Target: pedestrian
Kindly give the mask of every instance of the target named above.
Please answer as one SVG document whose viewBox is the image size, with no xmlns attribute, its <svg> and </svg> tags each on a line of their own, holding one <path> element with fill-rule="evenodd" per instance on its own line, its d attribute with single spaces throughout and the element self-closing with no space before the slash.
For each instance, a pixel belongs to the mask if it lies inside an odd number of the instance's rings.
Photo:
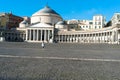
<svg viewBox="0 0 120 80">
<path fill-rule="evenodd" d="M 43 41 L 41 45 L 43 49 L 45 47 L 45 45 Z"/>
</svg>

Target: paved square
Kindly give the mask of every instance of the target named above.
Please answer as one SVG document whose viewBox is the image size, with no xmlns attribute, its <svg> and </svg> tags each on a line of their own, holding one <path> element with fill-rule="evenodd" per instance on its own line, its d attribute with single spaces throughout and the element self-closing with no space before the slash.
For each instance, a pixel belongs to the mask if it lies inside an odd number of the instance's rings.
<svg viewBox="0 0 120 80">
<path fill-rule="evenodd" d="M 4 43 L 0 43 L 0 80 L 46 80 L 120 80 L 120 45 L 99 44 L 66 44 L 68 43 L 62 44 L 45 44 L 45 48 L 44 49 L 42 48 L 40 43 L 22 43 L 16 42 L 18 43 L 10 42 L 2 42 Z"/>
</svg>

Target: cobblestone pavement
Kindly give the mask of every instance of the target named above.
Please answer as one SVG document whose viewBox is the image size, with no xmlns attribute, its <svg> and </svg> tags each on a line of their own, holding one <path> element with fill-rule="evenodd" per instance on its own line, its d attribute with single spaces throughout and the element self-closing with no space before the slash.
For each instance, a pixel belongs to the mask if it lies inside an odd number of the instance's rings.
<svg viewBox="0 0 120 80">
<path fill-rule="evenodd" d="M 120 80 L 120 61 L 119 63 L 120 57 L 120 45 L 100 44 L 66 44 L 68 43 L 62 44 L 45 44 L 45 48 L 44 49 L 42 48 L 40 43 L 28 43 L 24 42 L 22 43 L 16 42 L 18 43 L 12 42 L 2 42 L 4 43 L 0 43 L 0 55 L 2 55 L 0 58 L 0 80 Z M 73 60 L 70 58 L 94 59 L 92 60 Z M 50 59 L 44 57 L 51 57 L 66 58 L 68 59 Z M 45 58 L 24 58 L 21 56 L 38 57 L 43 57 Z M 6 57 L 3 55 L 20 56 L 22 57 Z M 97 59 L 99 60 L 103 60 L 101 61 L 97 61 Z M 109 61 L 111 60 L 117 60 L 115 61 Z M 105 60 L 110 60 L 108 61 L 103 61 Z"/>
</svg>

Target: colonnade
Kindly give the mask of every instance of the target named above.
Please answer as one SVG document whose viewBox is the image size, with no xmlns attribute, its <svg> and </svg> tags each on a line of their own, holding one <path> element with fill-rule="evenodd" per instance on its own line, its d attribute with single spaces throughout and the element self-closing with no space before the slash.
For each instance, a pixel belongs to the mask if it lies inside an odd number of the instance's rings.
<svg viewBox="0 0 120 80">
<path fill-rule="evenodd" d="M 106 32 L 100 32 L 86 33 L 81 33 L 75 34 L 77 33 L 67 34 L 59 34 L 55 36 L 55 41 L 62 43 L 114 43 L 120 39 L 119 35 L 118 37 L 118 32 L 116 31 L 108 31 Z"/>
<path fill-rule="evenodd" d="M 54 32 L 50 29 L 51 30 L 47 29 L 27 29 L 26 32 L 26 41 L 35 42 L 43 42 L 41 41 L 48 42 L 52 37 L 52 32 Z"/>
<path fill-rule="evenodd" d="M 5 40 L 8 41 L 24 41 L 26 39 L 26 35 L 24 33 L 20 33 L 10 32 L 6 32 L 5 35 Z"/>
</svg>

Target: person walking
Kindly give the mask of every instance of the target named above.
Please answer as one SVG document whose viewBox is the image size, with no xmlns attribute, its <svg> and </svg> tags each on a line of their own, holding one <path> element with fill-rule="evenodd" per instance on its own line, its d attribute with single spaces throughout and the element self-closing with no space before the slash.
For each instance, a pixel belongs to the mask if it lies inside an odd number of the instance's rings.
<svg viewBox="0 0 120 80">
<path fill-rule="evenodd" d="M 45 47 L 45 45 L 43 41 L 41 45 L 43 49 Z"/>
</svg>

